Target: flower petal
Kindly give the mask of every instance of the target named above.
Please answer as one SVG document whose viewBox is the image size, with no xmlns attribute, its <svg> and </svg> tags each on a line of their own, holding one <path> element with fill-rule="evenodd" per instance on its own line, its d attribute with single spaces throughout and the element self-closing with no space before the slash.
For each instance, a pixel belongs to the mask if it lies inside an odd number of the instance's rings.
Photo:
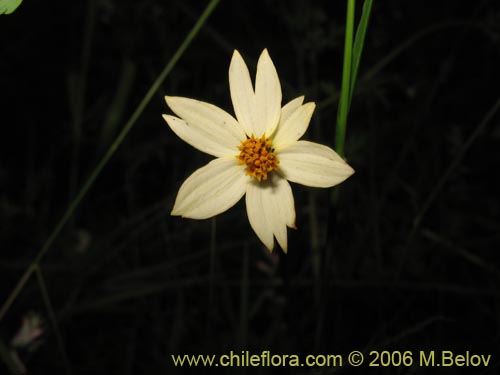
<svg viewBox="0 0 500 375">
<path fill-rule="evenodd" d="M 286 253 L 287 249 L 287 226 L 295 229 L 295 212 L 293 195 L 289 183 L 283 178 L 274 172 L 267 181 L 262 181 L 259 183 L 255 181 L 250 182 L 247 186 L 246 200 L 247 212 L 250 224 L 259 238 L 270 251 L 273 249 L 275 236 L 279 244 Z"/>
<path fill-rule="evenodd" d="M 189 126 L 185 121 L 174 116 L 166 115 L 164 113 L 163 117 L 169 126 L 176 135 L 184 141 L 199 150 L 208 154 L 219 157 L 228 155 L 228 149 L 225 147 L 221 147 L 220 143 L 213 142 L 213 140 L 207 139 L 203 133 Z"/>
<path fill-rule="evenodd" d="M 298 108 L 302 105 L 304 98 L 304 96 L 300 96 L 292 100 L 282 107 L 281 112 L 281 114 L 279 126 L 281 126 L 290 115 Z"/>
<path fill-rule="evenodd" d="M 165 97 L 167 103 L 174 113 L 178 115 L 180 119 L 173 116 L 163 115 L 164 118 L 173 131 L 182 139 L 196 148 L 206 153 L 219 157 L 237 154 L 237 148 L 245 136 L 243 129 L 233 117 L 221 109 L 211 104 L 191 99 L 179 97 Z"/>
<path fill-rule="evenodd" d="M 217 106 L 204 102 L 192 99 L 180 97 L 167 97 L 165 98 L 168 105 L 174 113 L 188 123 L 188 125 L 204 133 L 207 138 L 211 138 L 215 142 L 233 150 L 239 146 L 241 141 L 245 139 L 245 134 L 244 130 L 236 120 L 235 118 Z"/>
<path fill-rule="evenodd" d="M 238 164 L 236 158 L 232 159 L 228 159 L 218 158 L 213 160 L 203 167 L 197 170 L 190 176 L 186 180 L 180 188 L 171 214 L 194 219 L 205 219 L 219 214 L 227 210 L 237 203 L 245 193 L 247 183 L 251 177 L 245 175 L 244 167 Z"/>
<path fill-rule="evenodd" d="M 314 187 L 330 187 L 339 184 L 355 172 L 335 151 L 328 147 L 320 144 L 306 141 L 299 141 L 289 145 L 278 152 L 278 157 L 280 162 L 278 171 L 283 177 L 290 181 L 304 185 Z"/>
<path fill-rule="evenodd" d="M 248 69 L 244 61 L 238 51 L 235 50 L 232 57 L 229 69 L 229 80 L 231 97 L 235 113 L 238 121 L 245 131 L 248 136 L 254 135 L 258 136 L 255 127 L 258 122 L 258 117 L 255 106 L 255 95 L 252 83 Z"/>
<path fill-rule="evenodd" d="M 299 107 L 291 114 L 286 118 L 281 121 L 279 126 L 276 131 L 273 141 L 273 147 L 278 150 L 300 139 L 308 128 L 311 118 L 315 108 L 315 103 L 309 102 Z"/>
<path fill-rule="evenodd" d="M 273 173 L 268 181 L 264 181 L 264 198 L 266 215 L 273 229 L 274 234 L 279 244 L 285 253 L 287 252 L 287 227 L 296 228 L 295 221 L 296 217 L 294 205 L 294 197 L 290 185 L 287 180 L 283 178 L 277 173 Z M 271 185 L 268 187 L 265 185 Z"/>
<path fill-rule="evenodd" d="M 280 83 L 275 67 L 266 48 L 264 49 L 259 58 L 257 68 L 255 87 L 255 110 L 258 115 L 258 122 L 254 125 L 255 135 L 260 136 L 264 134 L 268 137 L 272 134 L 278 125 L 281 113 L 281 105 L 282 95 Z"/>
<path fill-rule="evenodd" d="M 263 190 L 257 181 L 252 181 L 247 185 L 246 194 L 246 205 L 249 222 L 252 228 L 258 237 L 263 243 L 267 249 L 272 250 L 274 246 L 273 230 L 265 214 L 265 205 L 263 193 Z"/>
</svg>

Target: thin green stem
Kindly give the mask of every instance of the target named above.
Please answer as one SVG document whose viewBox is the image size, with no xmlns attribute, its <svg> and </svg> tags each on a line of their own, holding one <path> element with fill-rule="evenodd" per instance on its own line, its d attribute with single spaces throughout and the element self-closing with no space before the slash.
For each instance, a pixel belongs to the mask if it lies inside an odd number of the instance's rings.
<svg viewBox="0 0 500 375">
<path fill-rule="evenodd" d="M 445 23 L 434 24 L 419 31 L 404 41 L 391 51 L 384 57 L 377 61 L 377 63 L 367 70 L 360 79 L 360 81 L 367 82 L 372 79 L 382 70 L 391 63 L 404 52 L 413 46 L 422 39 L 436 32 L 446 29 L 464 27 L 475 28 L 482 31 L 481 25 L 472 22 L 460 21 L 450 21 Z M 337 102 L 339 98 L 339 92 L 336 92 L 317 104 L 317 110 L 323 110 L 328 107 Z M 353 45 L 356 46 L 356 41 Z"/>
<path fill-rule="evenodd" d="M 62 336 L 60 332 L 56 317 L 54 311 L 48 292 L 41 269 L 38 264 L 35 268 L 35 272 L 36 276 L 40 289 L 43 301 L 46 307 L 47 313 L 55 334 L 56 338 L 66 370 L 67 374 L 71 374 L 73 373 L 67 354 Z"/>
<path fill-rule="evenodd" d="M 342 85 L 337 120 L 335 143 L 335 148 L 338 154 L 343 157 L 346 132 L 347 116 L 348 116 L 351 88 L 352 55 L 354 22 L 355 4 L 355 0 L 347 0 L 347 10 L 345 34 L 344 55 L 342 77 Z"/>
<path fill-rule="evenodd" d="M 62 218 L 58 223 L 36 256 L 34 260 L 26 270 L 0 310 L 0 322 L 8 310 L 21 291 L 25 284 L 36 267 L 50 248 L 62 229 L 73 214 L 103 169 L 114 154 L 155 94 L 163 82 L 190 44 L 208 18 L 215 9 L 220 0 L 211 0 L 210 2 L 185 39 L 148 91 L 123 128 L 83 185 L 75 198 L 70 204 Z"/>
<path fill-rule="evenodd" d="M 13 290 L 2 307 L 0 311 L 0 322 L 6 313 L 28 280 L 38 263 L 35 261 L 31 263 L 23 274 Z"/>
</svg>

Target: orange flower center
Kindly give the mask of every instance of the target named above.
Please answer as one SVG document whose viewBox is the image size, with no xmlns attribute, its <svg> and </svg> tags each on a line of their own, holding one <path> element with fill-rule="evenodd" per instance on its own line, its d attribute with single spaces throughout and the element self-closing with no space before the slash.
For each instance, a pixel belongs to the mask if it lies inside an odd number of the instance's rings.
<svg viewBox="0 0 500 375">
<path fill-rule="evenodd" d="M 246 174 L 255 178 L 260 182 L 262 179 L 267 181 L 267 174 L 272 171 L 277 169 L 279 161 L 271 146 L 271 142 L 264 135 L 260 138 L 256 138 L 252 135 L 251 137 L 240 143 L 242 144 L 238 147 L 241 152 L 238 156 L 239 164 L 247 164 Z"/>
</svg>

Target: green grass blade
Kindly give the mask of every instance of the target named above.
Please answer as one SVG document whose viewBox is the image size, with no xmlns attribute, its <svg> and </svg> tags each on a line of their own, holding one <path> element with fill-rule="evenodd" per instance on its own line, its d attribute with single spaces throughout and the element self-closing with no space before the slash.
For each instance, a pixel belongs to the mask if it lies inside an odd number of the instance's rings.
<svg viewBox="0 0 500 375">
<path fill-rule="evenodd" d="M 365 0 L 363 6 L 361 18 L 357 28 L 353 46 L 352 59 L 351 79 L 350 84 L 349 103 L 348 107 L 350 108 L 350 106 L 356 82 L 358 71 L 363 49 L 366 34 L 373 4 L 373 0 Z"/>
<path fill-rule="evenodd" d="M 373 0 L 365 0 L 363 6 L 361 18 L 357 28 L 353 45 L 353 37 L 355 5 L 355 0 L 348 0 L 347 5 L 347 10 L 345 36 L 343 69 L 342 74 L 342 83 L 337 118 L 335 148 L 338 154 L 343 157 L 344 153 L 347 119 L 356 82 L 366 34 L 373 4 Z"/>
<path fill-rule="evenodd" d="M 347 0 L 347 10 L 345 34 L 344 53 L 341 93 L 337 117 L 337 121 L 335 143 L 335 148 L 338 154 L 342 157 L 344 156 L 344 149 L 347 119 L 349 103 L 351 78 L 352 60 L 353 31 L 354 27 L 355 0 Z"/>
</svg>

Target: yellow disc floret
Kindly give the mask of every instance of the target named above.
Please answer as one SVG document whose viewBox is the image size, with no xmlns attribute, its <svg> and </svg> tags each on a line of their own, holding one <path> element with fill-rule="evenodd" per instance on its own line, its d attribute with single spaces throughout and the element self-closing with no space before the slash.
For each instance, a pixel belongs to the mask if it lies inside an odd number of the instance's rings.
<svg viewBox="0 0 500 375">
<path fill-rule="evenodd" d="M 256 138 L 252 135 L 251 137 L 241 142 L 241 145 L 239 146 L 240 154 L 238 155 L 239 163 L 247 165 L 246 174 L 256 178 L 259 182 L 262 180 L 267 180 L 268 173 L 278 168 L 279 161 L 271 146 L 271 142 L 264 135 L 260 138 Z"/>
</svg>

